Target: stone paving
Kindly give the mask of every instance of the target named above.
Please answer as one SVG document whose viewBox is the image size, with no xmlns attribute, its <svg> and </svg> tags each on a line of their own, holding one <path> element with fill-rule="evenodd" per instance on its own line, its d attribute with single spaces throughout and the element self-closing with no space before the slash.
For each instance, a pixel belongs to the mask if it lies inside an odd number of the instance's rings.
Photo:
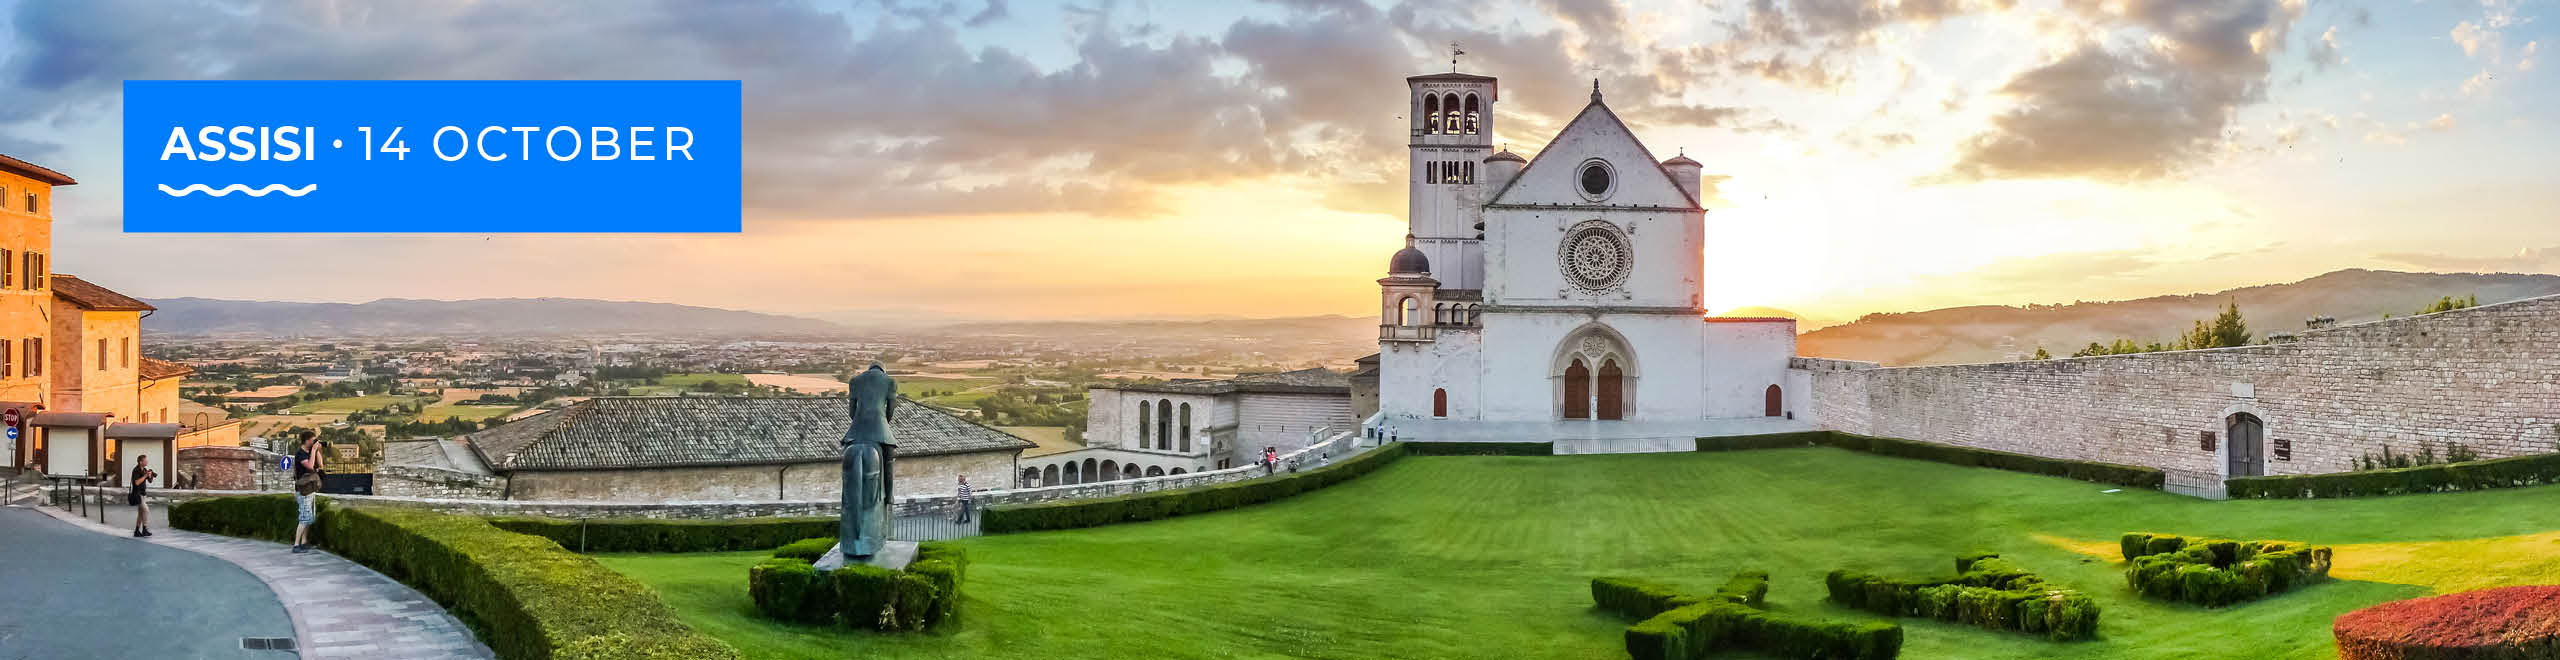
<svg viewBox="0 0 2560 660">
<path fill-rule="evenodd" d="M 289 611 L 305 660 L 337 659 L 392 660 L 495 657 L 464 625 L 423 594 L 373 570 L 323 551 L 294 555 L 287 546 L 271 542 L 167 529 L 163 509 L 153 508 L 153 537 L 136 540 L 200 553 L 235 564 L 266 583 Z M 106 524 L 49 506 L 38 511 L 94 532 L 131 538 L 132 509 L 110 506 Z"/>
<path fill-rule="evenodd" d="M 293 653 L 243 648 L 243 638 L 293 637 L 296 628 L 288 612 L 261 581 L 239 567 L 208 556 L 125 537 L 116 539 L 24 507 L 0 507 L 0 595 L 0 660 L 49 660 L 59 658 L 178 658 L 228 660 L 289 660 Z"/>
</svg>

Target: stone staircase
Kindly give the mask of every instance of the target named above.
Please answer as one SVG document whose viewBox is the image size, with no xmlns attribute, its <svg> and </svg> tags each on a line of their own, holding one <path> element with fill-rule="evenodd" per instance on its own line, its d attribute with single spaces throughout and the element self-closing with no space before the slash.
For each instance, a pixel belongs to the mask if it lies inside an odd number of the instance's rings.
<svg viewBox="0 0 2560 660">
<path fill-rule="evenodd" d="M 1690 437 L 1659 437 L 1655 438 L 1570 438 L 1558 439 L 1553 442 L 1553 453 L 1559 455 L 1662 453 L 1690 452 L 1695 450 L 1696 440 Z"/>
</svg>

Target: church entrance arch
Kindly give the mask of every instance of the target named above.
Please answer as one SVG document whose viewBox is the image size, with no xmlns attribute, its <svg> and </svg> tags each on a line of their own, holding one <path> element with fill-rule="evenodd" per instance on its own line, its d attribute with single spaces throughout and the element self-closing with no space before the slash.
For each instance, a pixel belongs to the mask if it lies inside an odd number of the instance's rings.
<svg viewBox="0 0 2560 660">
<path fill-rule="evenodd" d="M 1559 419 L 1572 420 L 1624 420 L 1634 407 L 1633 396 L 1639 376 L 1639 368 L 1627 341 L 1613 329 L 1598 323 L 1593 323 L 1568 334 L 1558 347 L 1550 378 L 1554 380 Z"/>
</svg>

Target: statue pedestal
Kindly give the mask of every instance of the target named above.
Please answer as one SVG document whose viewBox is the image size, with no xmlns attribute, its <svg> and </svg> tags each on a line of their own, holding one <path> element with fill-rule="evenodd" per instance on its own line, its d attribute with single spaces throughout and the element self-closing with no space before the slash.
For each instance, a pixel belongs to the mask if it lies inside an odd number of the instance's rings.
<svg viewBox="0 0 2560 660">
<path fill-rule="evenodd" d="M 880 552 L 866 559 L 863 563 L 892 570 L 904 570 L 915 558 L 917 551 L 917 543 L 913 541 L 902 541 L 892 540 L 884 543 Z M 842 556 L 842 546 L 840 542 L 836 547 L 832 548 L 814 564 L 814 568 L 822 573 L 836 570 L 845 564 L 846 558 Z"/>
</svg>

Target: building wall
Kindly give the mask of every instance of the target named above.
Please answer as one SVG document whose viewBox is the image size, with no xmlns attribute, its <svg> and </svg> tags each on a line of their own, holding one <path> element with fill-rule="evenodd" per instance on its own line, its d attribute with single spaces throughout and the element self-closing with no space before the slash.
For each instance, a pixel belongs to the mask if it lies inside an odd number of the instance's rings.
<svg viewBox="0 0 2560 660">
<path fill-rule="evenodd" d="M 1211 457 L 1177 452 L 1144 451 L 1102 447 L 1091 448 L 1019 460 L 1015 478 L 1002 482 L 982 482 L 972 475 L 972 486 L 979 489 L 1047 486 L 1093 483 L 1126 479 L 1128 467 L 1136 466 L 1139 477 L 1144 477 L 1151 469 L 1162 475 L 1179 469 L 1185 473 L 1204 471 L 1214 468 Z M 1073 464 L 1075 479 L 1069 480 L 1068 464 Z M 1026 481 L 1028 472 L 1037 472 L 1036 479 Z"/>
<path fill-rule="evenodd" d="M 2244 411 L 2262 420 L 2270 475 L 2351 471 L 2357 457 L 2391 447 L 2396 454 L 2458 442 L 2489 458 L 2560 451 L 2560 322 L 2560 295 L 2400 319 L 2304 332 L 2292 343 L 2233 348 L 1988 364 L 1887 368 L 1843 361 L 1799 358 L 1794 362 L 1811 381 L 1815 419 L 1825 428 L 1932 442 L 2159 467 L 2171 473 L 2172 486 L 2217 488 L 2228 471 L 2227 419 Z M 2216 438 L 2210 451 L 2202 440 L 2208 432 Z M 2280 445 L 2289 445 L 2291 457 L 2278 456 Z"/>
<path fill-rule="evenodd" d="M 1560 356 L 1565 355 L 1568 341 L 1578 344 L 1583 329 L 1595 327 L 1608 329 L 1631 364 L 1621 365 L 1626 373 L 1625 395 L 1633 406 L 1626 419 L 1643 421 L 1690 420 L 1708 416 L 1699 399 L 1704 387 L 1704 333 L 1698 328 L 1700 316 L 1684 314 L 1613 313 L 1586 311 L 1522 312 L 1508 310 L 1484 314 L 1487 344 L 1504 348 L 1485 352 L 1483 420 L 1550 422 L 1561 418 Z"/>
<path fill-rule="evenodd" d="M 1266 447 L 1276 447 L 1282 454 L 1299 450 L 1323 439 L 1314 435 L 1321 430 L 1326 436 L 1358 428 L 1358 421 L 1351 416 L 1349 397 L 1343 394 L 1313 394 L 1248 392 L 1238 395 L 1237 437 L 1229 458 L 1234 466 L 1248 464 Z"/>
<path fill-rule="evenodd" d="M 1209 446 L 1199 436 L 1210 428 L 1234 423 L 1233 395 L 1180 394 L 1095 388 L 1087 390 L 1090 400 L 1085 439 L 1087 446 L 1135 450 L 1155 451 L 1157 428 L 1170 428 L 1174 434 L 1173 451 L 1195 456 L 1208 454 Z M 1191 447 L 1186 453 L 1183 448 L 1181 408 L 1187 404 L 1191 407 Z M 1154 411 L 1159 402 L 1169 402 L 1174 412 L 1173 422 L 1165 427 L 1158 427 Z M 1141 446 L 1138 428 L 1141 416 L 1136 408 L 1142 403 L 1152 407 L 1144 418 L 1148 427 L 1145 446 Z"/>
<path fill-rule="evenodd" d="M 601 470 L 547 471 L 520 470 L 509 475 L 506 496 L 513 500 L 548 501 L 666 502 L 671 501 L 774 501 L 838 498 L 841 492 L 841 464 L 836 462 L 810 462 L 793 464 Z M 893 463 L 893 496 L 921 497 L 956 492 L 957 476 L 964 475 L 981 488 L 1013 485 L 1014 451 L 897 458 Z"/>
<path fill-rule="evenodd" d="M 52 210 L 51 186 L 7 172 L 0 172 L 0 250 L 6 250 L 7 277 L 0 287 L 0 342 L 5 342 L 9 367 L 0 373 L 0 401 L 50 402 L 51 382 L 46 378 L 30 375 L 24 362 L 25 338 L 48 338 L 52 332 L 50 320 L 53 303 L 50 290 L 40 278 L 36 289 L 28 289 L 23 256 L 26 252 L 49 253 Z M 31 214 L 24 203 L 28 191 L 39 195 L 39 207 Z"/>
<path fill-rule="evenodd" d="M 164 378 L 155 380 L 137 383 L 137 418 L 125 421 L 157 423 L 176 423 L 180 406 L 179 393 L 181 378 Z M 137 335 L 133 340 L 138 344 L 140 339 Z"/>
<path fill-rule="evenodd" d="M 1446 388 L 1449 398 L 1449 419 L 1480 419 L 1483 408 L 1481 345 L 1485 336 L 1481 329 L 1442 328 L 1433 342 L 1381 342 L 1377 408 L 1392 418 L 1420 419 L 1433 416 L 1433 390 Z"/>
<path fill-rule="evenodd" d="M 176 440 L 177 447 L 181 449 L 203 446 L 222 447 L 237 447 L 242 445 L 240 434 L 243 424 L 237 421 L 226 420 L 214 425 L 201 427 L 184 427 Z"/>
<path fill-rule="evenodd" d="M 141 410 L 136 365 L 139 355 L 139 312 L 89 312 L 67 301 L 56 299 L 53 308 L 53 338 L 48 344 L 47 368 L 53 382 L 52 409 L 59 411 L 102 412 L 114 414 L 116 422 L 138 421 Z M 106 341 L 102 368 L 99 340 Z"/>
<path fill-rule="evenodd" d="M 1704 405 L 1708 417 L 1724 418 L 1765 416 L 1766 390 L 1770 385 L 1779 385 L 1782 397 L 1781 416 L 1793 410 L 1792 399 L 1796 387 L 1786 382 L 1789 375 L 1789 357 L 1794 355 L 1795 342 L 1794 323 L 1788 320 L 1752 321 L 1709 319 L 1704 325 L 1706 352 Z"/>
</svg>

